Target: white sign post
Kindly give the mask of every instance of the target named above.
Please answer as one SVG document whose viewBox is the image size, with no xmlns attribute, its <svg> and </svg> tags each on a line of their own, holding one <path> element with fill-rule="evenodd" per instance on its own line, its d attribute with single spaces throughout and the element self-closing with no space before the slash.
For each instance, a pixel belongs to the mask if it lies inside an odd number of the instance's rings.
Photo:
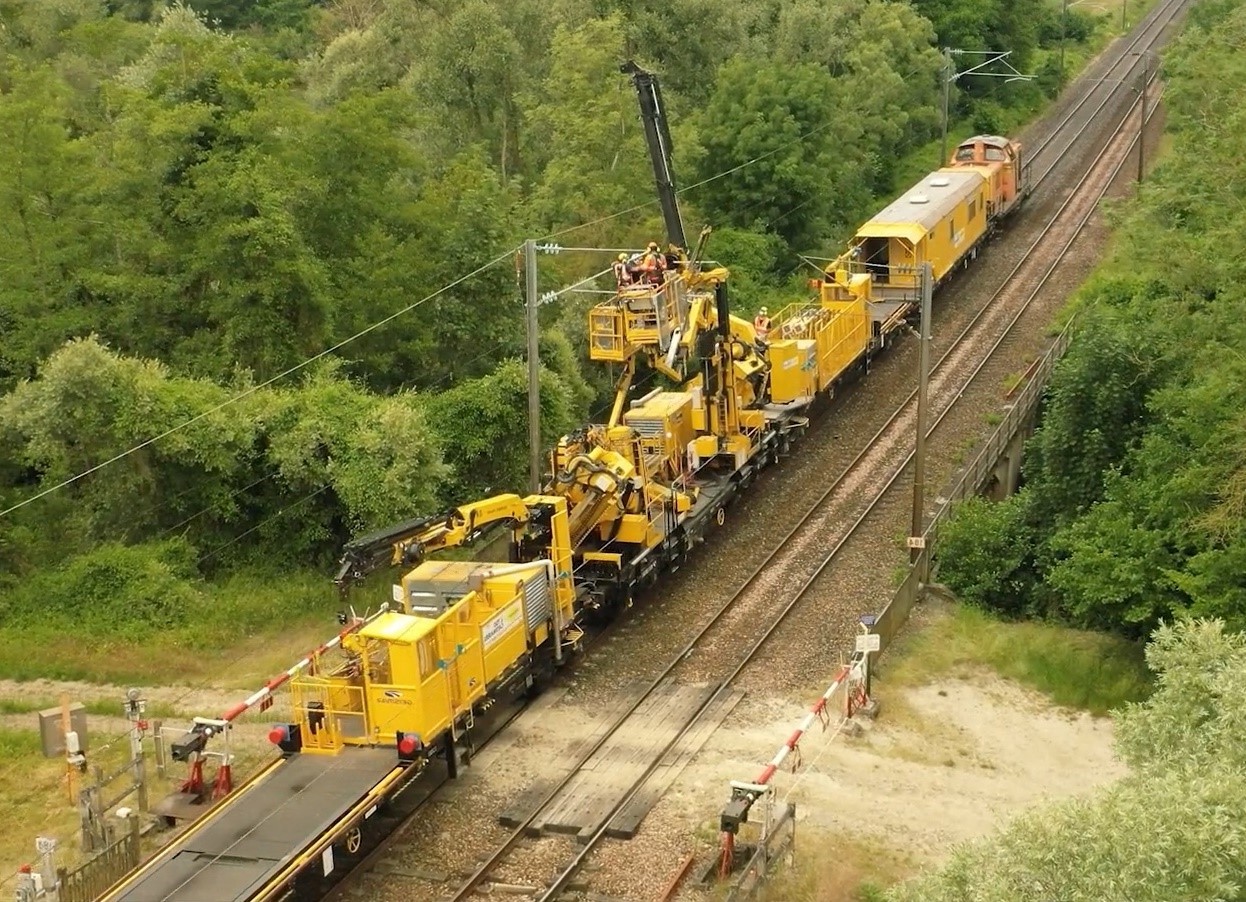
<svg viewBox="0 0 1246 902">
<path fill-rule="evenodd" d="M 856 651 L 863 654 L 876 653 L 880 651 L 881 647 L 881 636 L 876 633 L 863 633 L 856 636 Z"/>
</svg>

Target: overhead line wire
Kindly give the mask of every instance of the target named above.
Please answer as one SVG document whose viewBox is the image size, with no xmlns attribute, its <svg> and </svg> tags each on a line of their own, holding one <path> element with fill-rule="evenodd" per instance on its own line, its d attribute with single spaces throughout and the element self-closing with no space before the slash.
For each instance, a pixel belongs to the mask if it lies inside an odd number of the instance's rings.
<svg viewBox="0 0 1246 902">
<path fill-rule="evenodd" d="M 308 358 L 175 426 L 169 428 L 73 476 L 63 480 L 1 511 L 0 517 L 5 516 L 58 490 L 66 487 L 163 439 L 192 425 L 302 369 L 417 308 L 512 256 L 515 251 L 512 247 L 499 256 L 431 293 Z"/>
</svg>

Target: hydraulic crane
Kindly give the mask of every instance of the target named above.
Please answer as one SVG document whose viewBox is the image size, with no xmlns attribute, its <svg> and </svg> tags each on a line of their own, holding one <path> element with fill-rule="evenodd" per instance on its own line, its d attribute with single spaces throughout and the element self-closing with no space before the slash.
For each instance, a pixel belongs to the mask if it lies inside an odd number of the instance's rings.
<svg viewBox="0 0 1246 902">
<path fill-rule="evenodd" d="M 337 580 L 343 586 L 384 565 L 417 567 L 403 578 L 403 599 L 416 611 L 409 585 L 415 574 L 434 566 L 426 554 L 468 541 L 486 529 L 505 521 L 511 525 L 510 564 L 523 565 L 538 559 L 565 560 L 576 575 L 574 594 L 581 609 L 608 608 L 631 601 L 635 591 L 684 557 L 710 522 L 721 521 L 723 508 L 739 483 L 746 483 L 765 460 L 774 458 L 776 441 L 767 419 L 768 362 L 750 323 L 729 315 L 726 268 L 701 265 L 700 257 L 709 229 L 702 230 L 696 251 L 689 256 L 678 202 L 669 125 L 657 77 L 629 62 L 622 67 L 635 87 L 668 237 L 667 265 L 659 280 L 625 286 L 589 313 L 590 356 L 595 360 L 619 363 L 623 366 L 610 419 L 565 435 L 551 453 L 551 477 L 538 497 L 566 502 L 566 543 L 541 531 L 515 504 L 518 496 L 504 496 L 468 505 L 439 518 L 413 520 L 360 539 L 348 546 Z M 665 376 L 673 385 L 628 403 L 628 391 L 641 362 Z"/>
<path fill-rule="evenodd" d="M 674 173 L 671 157 L 671 139 L 659 82 L 655 75 L 642 69 L 632 60 L 621 65 L 620 71 L 631 76 L 639 98 L 642 121 L 649 150 L 669 243 L 680 250 L 687 249 L 682 220 L 678 207 Z"/>
</svg>

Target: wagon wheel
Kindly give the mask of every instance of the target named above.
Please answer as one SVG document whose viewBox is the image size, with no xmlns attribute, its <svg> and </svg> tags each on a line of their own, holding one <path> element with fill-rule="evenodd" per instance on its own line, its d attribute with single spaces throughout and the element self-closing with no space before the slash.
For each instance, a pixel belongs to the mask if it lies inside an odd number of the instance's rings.
<svg viewBox="0 0 1246 902">
<path fill-rule="evenodd" d="M 347 852 L 353 855 L 358 853 L 362 845 L 362 833 L 360 827 L 353 827 L 347 833 L 345 839 L 345 847 Z"/>
</svg>

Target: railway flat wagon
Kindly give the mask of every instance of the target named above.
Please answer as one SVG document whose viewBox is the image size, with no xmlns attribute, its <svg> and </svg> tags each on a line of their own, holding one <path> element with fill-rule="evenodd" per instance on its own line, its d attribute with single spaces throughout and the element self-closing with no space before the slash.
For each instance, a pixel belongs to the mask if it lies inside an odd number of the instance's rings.
<svg viewBox="0 0 1246 902">
<path fill-rule="evenodd" d="M 351 754 L 332 756 L 303 754 L 276 759 L 135 872 L 103 896 L 102 902 L 264 902 L 296 895 L 299 878 L 316 881 L 350 867 L 349 856 L 365 852 L 365 834 L 373 817 L 419 770 L 401 759 L 392 748 L 353 749 Z"/>
</svg>

